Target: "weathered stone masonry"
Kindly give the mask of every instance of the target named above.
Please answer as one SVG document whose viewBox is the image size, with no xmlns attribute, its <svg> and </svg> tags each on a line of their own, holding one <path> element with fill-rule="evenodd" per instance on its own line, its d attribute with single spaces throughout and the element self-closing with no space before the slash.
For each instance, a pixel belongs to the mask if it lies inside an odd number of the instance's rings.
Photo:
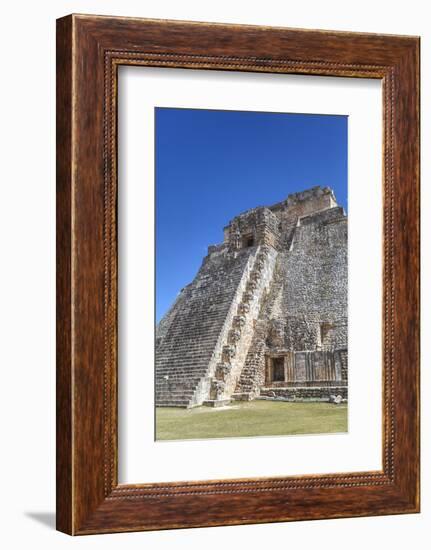
<svg viewBox="0 0 431 550">
<path fill-rule="evenodd" d="M 233 400 L 272 399 L 305 400 L 328 400 L 332 394 L 347 399 L 347 217 L 329 188 L 316 187 L 306 191 L 289 195 L 286 200 L 272 206 L 254 208 L 234 218 L 224 230 L 224 242 L 210 247 L 200 269 L 193 282 L 183 289 L 170 309 L 158 325 L 156 335 L 156 406 L 190 407 L 206 404 L 216 406 L 227 404 Z"/>
</svg>

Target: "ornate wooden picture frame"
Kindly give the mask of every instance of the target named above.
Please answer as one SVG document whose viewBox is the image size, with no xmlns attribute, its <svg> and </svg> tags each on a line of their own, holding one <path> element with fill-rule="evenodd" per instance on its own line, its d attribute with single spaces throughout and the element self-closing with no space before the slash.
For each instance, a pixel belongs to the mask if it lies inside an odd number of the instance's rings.
<svg viewBox="0 0 431 550">
<path fill-rule="evenodd" d="M 57 21 L 57 529 L 69 534 L 80 534 L 286 521 L 419 512 L 419 38 L 415 37 L 108 17 L 70 15 Z M 182 68 L 381 79 L 383 86 L 383 203 L 384 248 L 383 255 L 383 412 L 382 471 L 319 475 L 130 485 L 118 484 L 117 341 L 117 70 L 120 65 Z"/>
</svg>

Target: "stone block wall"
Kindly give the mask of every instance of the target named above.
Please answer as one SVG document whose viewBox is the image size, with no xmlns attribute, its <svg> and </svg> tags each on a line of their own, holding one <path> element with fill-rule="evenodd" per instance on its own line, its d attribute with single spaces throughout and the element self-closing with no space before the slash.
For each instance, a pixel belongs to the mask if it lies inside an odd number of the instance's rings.
<svg viewBox="0 0 431 550">
<path fill-rule="evenodd" d="M 347 294 L 348 277 L 347 254 L 347 220 L 340 208 L 333 209 L 300 219 L 296 228 L 290 250 L 283 253 L 282 262 L 284 273 L 284 281 L 282 310 L 286 313 L 286 347 L 290 349 L 307 350 L 316 349 L 335 349 L 347 346 Z"/>
<path fill-rule="evenodd" d="M 347 355 L 347 350 L 339 350 L 335 351 L 285 351 L 267 354 L 266 359 L 266 368 L 265 387 L 273 386 L 277 387 L 289 385 L 307 385 L 311 386 L 336 384 L 335 385 L 347 384 L 346 371 L 343 367 L 344 360 Z M 274 358 L 283 361 L 284 365 L 284 379 L 274 381 L 272 370 L 272 362 Z"/>
<path fill-rule="evenodd" d="M 277 399 L 289 401 L 316 401 L 331 402 L 331 396 L 341 396 L 342 400 L 346 401 L 348 398 L 348 389 L 346 385 L 340 386 L 298 387 L 266 388 L 262 388 L 260 394 L 259 398 L 264 399 L 277 400 Z"/>
<path fill-rule="evenodd" d="M 241 214 L 233 219 L 225 229 L 225 243 L 233 250 L 235 250 L 249 246 L 251 241 L 253 246 L 264 245 L 268 245 L 276 249 L 278 248 L 279 234 L 279 221 L 275 214 L 269 209 L 265 207 L 258 207 Z"/>
</svg>

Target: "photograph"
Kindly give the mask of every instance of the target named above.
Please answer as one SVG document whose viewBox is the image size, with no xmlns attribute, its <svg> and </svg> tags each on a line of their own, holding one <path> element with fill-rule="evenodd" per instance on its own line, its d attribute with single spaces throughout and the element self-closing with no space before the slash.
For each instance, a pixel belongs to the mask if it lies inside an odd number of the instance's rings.
<svg viewBox="0 0 431 550">
<path fill-rule="evenodd" d="M 155 181 L 156 254 L 155 441 L 238 437 L 281 436 L 348 432 L 348 116 L 341 114 L 312 114 L 155 107 Z"/>
</svg>

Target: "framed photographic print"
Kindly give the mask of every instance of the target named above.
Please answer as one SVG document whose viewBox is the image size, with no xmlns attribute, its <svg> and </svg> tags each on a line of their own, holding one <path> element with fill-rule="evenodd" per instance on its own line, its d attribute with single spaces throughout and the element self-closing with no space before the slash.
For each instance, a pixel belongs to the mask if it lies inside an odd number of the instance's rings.
<svg viewBox="0 0 431 550">
<path fill-rule="evenodd" d="M 70 15 L 57 21 L 57 528 L 65 533 L 82 534 L 419 512 L 419 39 L 415 37 L 78 15 Z"/>
</svg>

